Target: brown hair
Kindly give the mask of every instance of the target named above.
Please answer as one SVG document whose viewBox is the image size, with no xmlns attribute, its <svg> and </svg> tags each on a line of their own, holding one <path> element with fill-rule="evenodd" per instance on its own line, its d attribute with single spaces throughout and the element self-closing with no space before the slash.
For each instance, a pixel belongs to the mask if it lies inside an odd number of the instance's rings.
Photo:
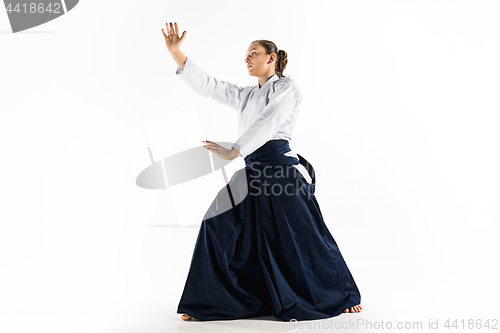
<svg viewBox="0 0 500 333">
<path fill-rule="evenodd" d="M 287 53 L 283 50 L 278 50 L 276 44 L 271 41 L 267 40 L 256 40 L 251 43 L 258 43 L 262 46 L 263 46 L 266 51 L 266 54 L 276 53 L 275 71 L 279 78 L 280 78 L 284 77 L 283 72 L 285 69 L 288 62 L 287 55 Z"/>
</svg>

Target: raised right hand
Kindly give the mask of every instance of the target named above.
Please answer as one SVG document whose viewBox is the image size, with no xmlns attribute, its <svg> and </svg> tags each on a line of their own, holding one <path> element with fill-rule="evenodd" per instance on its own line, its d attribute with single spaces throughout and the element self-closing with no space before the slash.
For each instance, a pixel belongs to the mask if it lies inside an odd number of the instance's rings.
<svg viewBox="0 0 500 333">
<path fill-rule="evenodd" d="M 162 30 L 167 48 L 170 52 L 174 50 L 178 50 L 184 40 L 186 35 L 186 31 L 184 31 L 181 37 L 179 37 L 177 24 L 175 21 L 175 30 L 171 22 L 170 23 L 170 28 L 168 23 L 166 23 L 167 34 L 166 35 L 164 29 L 162 29 Z"/>
</svg>

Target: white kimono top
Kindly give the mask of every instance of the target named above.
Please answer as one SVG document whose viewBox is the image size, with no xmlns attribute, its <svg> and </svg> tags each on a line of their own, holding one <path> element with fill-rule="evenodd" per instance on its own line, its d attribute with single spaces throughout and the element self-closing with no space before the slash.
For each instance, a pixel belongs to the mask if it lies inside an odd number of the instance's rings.
<svg viewBox="0 0 500 333">
<path fill-rule="evenodd" d="M 231 146 L 239 150 L 243 158 L 250 154 L 270 140 L 277 139 L 284 139 L 290 142 L 301 99 L 301 94 L 295 81 L 289 77 L 278 78 L 277 74 L 270 77 L 262 87 L 255 85 L 241 87 L 231 83 L 221 80 L 209 75 L 196 65 L 194 61 L 188 56 L 183 71 L 179 66 L 176 71 L 177 76 L 201 96 L 208 97 L 238 111 L 238 140 Z M 295 165 L 307 182 L 311 183 L 312 179 L 302 164 Z M 291 151 L 284 154 L 298 158 L 295 152 Z"/>
</svg>

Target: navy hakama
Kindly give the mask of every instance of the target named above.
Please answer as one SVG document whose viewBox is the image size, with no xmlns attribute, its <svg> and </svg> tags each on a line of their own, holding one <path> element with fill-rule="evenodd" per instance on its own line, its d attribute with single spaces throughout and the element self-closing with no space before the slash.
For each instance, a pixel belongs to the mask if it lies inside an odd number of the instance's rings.
<svg viewBox="0 0 500 333">
<path fill-rule="evenodd" d="M 360 304 L 360 293 L 335 241 L 324 222 L 319 206 L 314 195 L 315 185 L 314 169 L 301 155 L 298 159 L 282 155 L 290 150 L 288 140 L 279 139 L 269 141 L 245 158 L 246 167 L 235 173 L 213 202 L 201 224 L 183 293 L 179 303 L 177 313 L 185 313 L 199 320 L 226 320 L 271 315 L 283 321 L 320 319 L 336 316 L 353 306 Z M 229 193 L 234 207 L 219 213 L 222 192 Z M 306 168 L 313 180 L 309 185 L 294 165 L 299 163 Z"/>
</svg>

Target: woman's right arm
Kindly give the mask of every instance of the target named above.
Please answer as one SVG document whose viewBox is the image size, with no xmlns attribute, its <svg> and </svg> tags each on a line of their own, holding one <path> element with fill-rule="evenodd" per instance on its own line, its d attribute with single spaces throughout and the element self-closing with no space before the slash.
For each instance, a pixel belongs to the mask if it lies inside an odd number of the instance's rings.
<svg viewBox="0 0 500 333">
<path fill-rule="evenodd" d="M 176 63 L 181 70 L 184 70 L 185 63 L 187 58 L 184 54 L 180 49 L 178 49 L 170 51 L 170 53 Z"/>
<path fill-rule="evenodd" d="M 179 39 L 177 25 L 175 22 L 175 30 L 170 22 L 170 29 L 167 23 L 168 36 L 162 29 L 166 45 L 171 55 L 178 66 L 176 72 L 177 76 L 181 79 L 200 95 L 204 97 L 209 97 L 218 102 L 238 110 L 240 103 L 244 87 L 240 87 L 234 84 L 221 80 L 209 75 L 194 63 L 191 58 L 186 57 L 179 48 L 186 36 L 186 30 Z"/>
<path fill-rule="evenodd" d="M 183 67 L 179 66 L 176 71 L 176 75 L 187 84 L 196 92 L 203 97 L 208 97 L 214 100 L 237 110 L 239 109 L 242 93 L 244 88 L 228 82 L 220 80 L 214 77 L 209 75 L 196 65 L 196 63 L 188 56 Z"/>
</svg>

